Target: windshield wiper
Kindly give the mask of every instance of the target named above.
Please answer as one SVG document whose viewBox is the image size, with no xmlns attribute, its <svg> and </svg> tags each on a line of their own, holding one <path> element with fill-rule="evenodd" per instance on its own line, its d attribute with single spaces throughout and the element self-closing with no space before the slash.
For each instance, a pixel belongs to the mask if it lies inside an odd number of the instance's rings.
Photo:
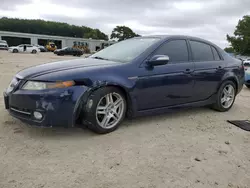
<svg viewBox="0 0 250 188">
<path fill-rule="evenodd" d="M 110 60 L 108 59 L 97 56 L 93 57 L 92 58 L 103 60 Z"/>
</svg>

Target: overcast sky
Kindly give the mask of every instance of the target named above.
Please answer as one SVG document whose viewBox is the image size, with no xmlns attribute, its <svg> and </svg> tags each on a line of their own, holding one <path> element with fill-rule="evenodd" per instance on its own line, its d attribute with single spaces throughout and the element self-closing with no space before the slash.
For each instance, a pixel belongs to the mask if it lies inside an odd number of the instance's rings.
<svg viewBox="0 0 250 188">
<path fill-rule="evenodd" d="M 131 28 L 137 33 L 142 35 L 163 34 L 180 34 L 196 36 L 209 40 L 224 48 L 227 44 L 226 38 L 226 34 L 232 34 L 236 25 L 243 15 L 250 14 L 250 0 L 162 0 L 0 0 L 0 17 L 4 16 L 11 17 L 34 19 L 41 19 L 65 22 L 71 24 L 82 25 L 97 28 L 109 35 L 116 25 L 125 25 Z"/>
</svg>

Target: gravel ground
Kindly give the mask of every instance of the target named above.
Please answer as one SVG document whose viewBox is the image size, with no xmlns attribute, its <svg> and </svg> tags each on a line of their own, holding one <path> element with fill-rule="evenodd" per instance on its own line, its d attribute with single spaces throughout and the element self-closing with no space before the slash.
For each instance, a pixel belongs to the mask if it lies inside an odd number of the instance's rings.
<svg viewBox="0 0 250 188">
<path fill-rule="evenodd" d="M 229 119 L 250 119 L 250 89 L 244 88 L 237 98 L 234 106 L 229 112 L 221 113 L 205 108 L 199 108 L 179 111 L 172 113 L 149 117 L 143 117 L 125 121 L 116 132 L 105 135 L 97 135 L 85 129 L 75 128 L 63 129 L 45 129 L 30 127 L 11 117 L 4 108 L 3 97 L 0 95 L 0 188 L 7 188 L 17 187 L 22 188 L 69 188 L 98 187 L 109 188 L 144 188 L 148 187 L 193 188 L 213 187 L 228 188 L 250 188 L 250 134 L 226 122 Z M 29 54 L 14 54 L 0 51 L 0 92 L 2 93 L 15 73 L 25 67 L 65 59 L 72 59 L 75 57 L 58 57 L 51 53 Z"/>
</svg>

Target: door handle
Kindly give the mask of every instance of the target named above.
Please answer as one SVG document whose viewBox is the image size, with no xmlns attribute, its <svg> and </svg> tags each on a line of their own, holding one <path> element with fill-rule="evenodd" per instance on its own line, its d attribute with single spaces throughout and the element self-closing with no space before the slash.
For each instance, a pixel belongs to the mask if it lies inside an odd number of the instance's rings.
<svg viewBox="0 0 250 188">
<path fill-rule="evenodd" d="M 187 69 L 183 72 L 186 74 L 191 74 L 193 71 L 191 69 Z"/>
</svg>

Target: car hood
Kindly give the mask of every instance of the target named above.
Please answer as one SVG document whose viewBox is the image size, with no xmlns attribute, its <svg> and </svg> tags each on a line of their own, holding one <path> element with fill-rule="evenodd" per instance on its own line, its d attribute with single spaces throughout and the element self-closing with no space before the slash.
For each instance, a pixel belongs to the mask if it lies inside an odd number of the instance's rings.
<svg viewBox="0 0 250 188">
<path fill-rule="evenodd" d="M 29 79 L 33 78 L 47 74 L 55 72 L 63 71 L 72 69 L 85 68 L 93 68 L 97 69 L 104 66 L 108 66 L 117 64 L 121 64 L 118 62 L 110 61 L 94 59 L 92 58 L 88 58 L 82 59 L 84 58 L 81 59 L 69 60 L 43 64 L 41 65 L 31 67 L 18 72 L 16 76 L 21 79 Z"/>
</svg>

